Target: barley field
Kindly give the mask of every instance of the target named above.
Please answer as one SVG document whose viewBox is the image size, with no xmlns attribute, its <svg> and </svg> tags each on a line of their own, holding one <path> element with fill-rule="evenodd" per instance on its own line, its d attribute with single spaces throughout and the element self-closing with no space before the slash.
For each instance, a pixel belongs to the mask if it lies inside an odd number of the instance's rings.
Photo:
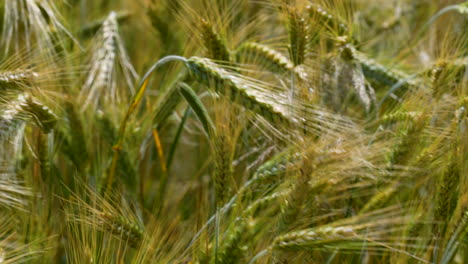
<svg viewBox="0 0 468 264">
<path fill-rule="evenodd" d="M 468 2 L 453 0 L 0 0 L 0 263 L 87 264 L 104 263 L 221 264 L 304 263 L 398 263 L 468 263 Z"/>
</svg>

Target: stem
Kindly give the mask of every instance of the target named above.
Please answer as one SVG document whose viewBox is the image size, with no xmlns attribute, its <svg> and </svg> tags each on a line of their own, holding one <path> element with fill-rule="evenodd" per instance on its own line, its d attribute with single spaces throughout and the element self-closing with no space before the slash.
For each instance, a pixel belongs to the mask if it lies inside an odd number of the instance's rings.
<svg viewBox="0 0 468 264">
<path fill-rule="evenodd" d="M 245 192 L 250 185 L 254 183 L 254 182 L 258 179 L 254 177 L 245 183 L 238 191 L 238 193 L 233 195 L 229 202 L 227 202 L 224 206 L 219 209 L 216 210 L 220 212 L 213 215 L 212 215 L 193 237 L 187 246 L 185 250 L 182 255 L 186 254 L 187 252 L 196 241 L 201 235 L 204 230 L 216 220 L 216 216 L 219 214 L 220 217 L 227 213 L 235 203 L 236 202 L 238 197 Z"/>
<path fill-rule="evenodd" d="M 159 135 L 156 129 L 153 129 L 153 135 L 154 141 L 157 151 L 160 162 L 162 173 L 160 181 L 160 185 L 158 189 L 157 198 L 155 205 L 157 206 L 157 214 L 158 216 L 163 207 L 163 202 L 168 180 L 168 171 L 166 166 L 166 162 L 164 156 L 162 146 Z"/>
<path fill-rule="evenodd" d="M 170 55 L 172 56 L 167 56 L 161 59 L 151 66 L 149 70 L 145 74 L 138 85 L 139 89 L 134 96 L 125 116 L 120 125 L 118 134 L 116 142 L 113 147 L 114 154 L 112 160 L 108 174 L 108 178 L 107 183 L 106 192 L 109 191 L 115 177 L 115 172 L 117 165 L 120 152 L 122 150 L 123 140 L 126 130 L 128 120 L 130 116 L 134 111 L 142 99 L 147 87 L 150 75 L 157 69 L 161 66 L 168 62 L 175 61 L 180 61 L 185 63 L 188 60 L 185 58 L 180 56 Z"/>
<path fill-rule="evenodd" d="M 268 254 L 269 251 L 270 250 L 266 249 L 260 252 L 252 258 L 249 262 L 249 264 L 253 264 L 259 259 L 264 256 Z"/>
<path fill-rule="evenodd" d="M 218 254 L 219 240 L 219 236 L 220 230 L 219 232 L 220 224 L 220 219 L 221 215 L 220 214 L 220 210 L 219 206 L 217 206 L 216 213 L 216 217 L 215 234 L 215 264 L 219 263 L 218 262 Z"/>
</svg>

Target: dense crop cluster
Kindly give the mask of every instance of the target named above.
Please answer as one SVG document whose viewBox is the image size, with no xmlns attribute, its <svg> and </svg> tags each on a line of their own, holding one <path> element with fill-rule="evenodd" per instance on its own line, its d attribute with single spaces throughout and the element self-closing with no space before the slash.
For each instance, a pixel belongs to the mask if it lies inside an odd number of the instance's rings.
<svg viewBox="0 0 468 264">
<path fill-rule="evenodd" d="M 468 263 L 468 2 L 453 0 L 260 0 L 1 0 L 0 9 L 0 263 L 219 263 Z"/>
</svg>

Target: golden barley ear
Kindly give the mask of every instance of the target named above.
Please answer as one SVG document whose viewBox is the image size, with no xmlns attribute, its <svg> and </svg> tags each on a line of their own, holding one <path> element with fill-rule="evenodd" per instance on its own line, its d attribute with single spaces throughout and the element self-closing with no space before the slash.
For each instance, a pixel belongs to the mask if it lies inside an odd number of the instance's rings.
<svg viewBox="0 0 468 264">
<path fill-rule="evenodd" d="M 289 59 L 279 52 L 265 45 L 260 44 L 252 42 L 248 42 L 242 44 L 236 51 L 237 62 L 242 62 L 244 61 L 249 62 L 257 62 L 266 68 L 276 73 L 282 73 L 291 71 L 295 67 Z"/>
</svg>

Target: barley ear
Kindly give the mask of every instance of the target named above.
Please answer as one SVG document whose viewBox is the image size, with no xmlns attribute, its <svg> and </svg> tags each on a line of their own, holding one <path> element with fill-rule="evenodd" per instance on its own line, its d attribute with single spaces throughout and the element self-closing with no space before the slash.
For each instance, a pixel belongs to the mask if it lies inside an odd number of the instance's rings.
<svg viewBox="0 0 468 264">
<path fill-rule="evenodd" d="M 307 249 L 327 249 L 327 245 L 338 245 L 347 241 L 352 241 L 358 239 L 357 233 L 355 231 L 352 227 L 322 227 L 324 228 L 309 229 L 291 232 L 280 236 L 276 237 L 273 243 L 273 249 L 284 251 Z M 329 250 L 330 250 L 334 247 L 330 247 Z"/>
<path fill-rule="evenodd" d="M 307 53 L 308 35 L 308 28 L 306 20 L 300 15 L 298 9 L 289 8 L 287 9 L 288 21 L 288 30 L 290 46 L 289 47 L 290 58 L 295 66 L 302 65 L 305 61 L 305 57 Z"/>
<path fill-rule="evenodd" d="M 241 45 L 236 51 L 237 61 L 240 62 L 244 61 L 251 62 L 257 62 L 267 69 L 273 72 L 278 73 L 282 73 L 291 71 L 294 67 L 291 61 L 279 52 L 265 45 L 260 44 L 252 42 L 248 42 Z"/>
<path fill-rule="evenodd" d="M 223 61 L 230 62 L 230 53 L 223 39 L 214 29 L 212 24 L 206 19 L 202 18 L 199 23 L 199 29 L 202 41 L 208 53 L 208 57 L 214 60 L 219 61 Z"/>
<path fill-rule="evenodd" d="M 332 14 L 324 7 L 316 3 L 311 3 L 305 8 L 309 13 L 309 17 L 319 25 L 329 31 L 333 31 L 336 30 L 338 36 L 344 35 L 348 33 L 348 28 L 345 22 L 340 18 Z"/>
</svg>

